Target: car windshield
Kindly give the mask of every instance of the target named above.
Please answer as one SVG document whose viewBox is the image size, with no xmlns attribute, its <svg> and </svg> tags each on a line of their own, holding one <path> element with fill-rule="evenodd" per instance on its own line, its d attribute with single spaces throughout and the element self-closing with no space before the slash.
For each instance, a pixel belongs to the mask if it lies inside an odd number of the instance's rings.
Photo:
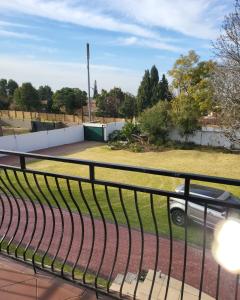
<svg viewBox="0 0 240 300">
<path fill-rule="evenodd" d="M 192 184 L 190 186 L 190 194 L 196 194 L 216 199 L 220 197 L 224 192 L 225 191 L 221 190 L 215 188 L 204 186 Z M 183 192 L 184 190 L 184 185 L 183 185 L 178 188 L 178 192 Z"/>
</svg>

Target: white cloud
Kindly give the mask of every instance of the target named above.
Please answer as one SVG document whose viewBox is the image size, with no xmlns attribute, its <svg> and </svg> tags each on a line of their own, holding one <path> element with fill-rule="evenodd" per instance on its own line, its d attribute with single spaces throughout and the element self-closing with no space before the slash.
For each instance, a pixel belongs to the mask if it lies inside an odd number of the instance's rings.
<svg viewBox="0 0 240 300">
<path fill-rule="evenodd" d="M 227 9 L 233 3 L 228 0 L 223 1 L 217 0 L 139 0 L 100 0 L 101 5 L 104 5 L 111 10 L 122 13 L 122 15 L 127 16 L 139 24 L 156 28 L 165 28 L 191 36 L 201 38 L 214 38 L 218 31 L 218 22 L 222 20 L 223 16 L 227 13 Z"/>
<path fill-rule="evenodd" d="M 157 37 L 157 34 L 153 31 L 133 23 L 127 23 L 112 17 L 106 14 L 102 14 L 96 11 L 90 10 L 90 9 L 76 4 L 76 1 L 61 1 L 27 0 L 1 0 L 0 4 L 0 8 L 7 10 L 11 10 L 31 15 L 34 15 L 43 17 L 58 21 L 66 22 L 88 27 L 101 29 L 111 31 L 128 33 L 140 36 L 147 37 Z"/>
<path fill-rule="evenodd" d="M 43 40 L 43 39 L 37 36 L 31 34 L 19 32 L 11 31 L 3 29 L 0 28 L 0 36 L 13 38 L 22 39 L 29 39 L 37 41 L 39 41 Z"/>
<path fill-rule="evenodd" d="M 86 66 L 85 64 L 64 62 L 60 61 L 52 62 L 45 60 L 38 60 L 31 57 L 8 56 L 0 56 L 0 78 L 12 78 L 20 83 L 25 82 L 32 82 L 37 87 L 41 85 L 48 84 L 55 90 L 65 86 L 76 87 L 87 90 L 87 79 Z M 120 87 L 124 90 L 131 92 L 135 94 L 142 76 L 142 74 L 128 69 L 105 65 L 91 65 L 91 78 L 92 84 L 96 78 L 99 88 L 109 89 L 115 86 Z"/>
<path fill-rule="evenodd" d="M 231 0 L 113 0 L 93 0 L 89 1 L 83 0 L 53 0 L 49 1 L 45 0 L 0 0 L 0 8 L 7 10 L 12 10 L 31 15 L 35 15 L 63 22 L 75 24 L 92 28 L 96 28 L 111 31 L 125 33 L 146 38 L 160 38 L 157 32 L 158 29 L 163 28 L 168 29 L 185 34 L 190 36 L 207 39 L 215 37 L 218 31 L 218 24 L 226 13 L 230 6 Z"/>
<path fill-rule="evenodd" d="M 184 50 L 182 48 L 163 41 L 152 39 L 148 39 L 140 38 L 133 36 L 134 37 L 121 38 L 117 40 L 117 42 L 118 44 L 127 46 L 132 45 L 149 48 L 164 50 L 166 50 L 174 52 L 180 52 Z"/>
</svg>

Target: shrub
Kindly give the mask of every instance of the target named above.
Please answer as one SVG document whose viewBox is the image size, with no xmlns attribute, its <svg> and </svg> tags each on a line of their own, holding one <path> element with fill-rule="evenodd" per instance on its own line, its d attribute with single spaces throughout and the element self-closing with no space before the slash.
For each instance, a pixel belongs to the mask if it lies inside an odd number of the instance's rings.
<svg viewBox="0 0 240 300">
<path fill-rule="evenodd" d="M 153 107 L 146 110 L 142 113 L 139 120 L 141 129 L 149 136 L 150 142 L 159 143 L 164 142 L 162 143 L 166 142 L 169 131 L 171 127 L 171 106 L 168 102 L 164 101 L 160 101 L 154 106 Z"/>
<path fill-rule="evenodd" d="M 121 133 L 123 137 L 125 137 L 126 140 L 130 142 L 133 140 L 132 134 L 133 136 L 133 134 L 138 135 L 140 134 L 140 130 L 139 126 L 130 122 L 127 122 L 122 129 Z"/>
<path fill-rule="evenodd" d="M 122 139 L 122 134 L 120 130 L 114 130 L 113 132 L 109 134 L 109 141 L 112 142 L 118 141 Z"/>
</svg>

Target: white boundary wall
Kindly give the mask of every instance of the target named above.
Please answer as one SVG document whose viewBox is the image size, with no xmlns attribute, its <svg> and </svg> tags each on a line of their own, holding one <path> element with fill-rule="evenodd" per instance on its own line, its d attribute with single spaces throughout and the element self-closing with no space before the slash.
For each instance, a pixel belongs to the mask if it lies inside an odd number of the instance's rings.
<svg viewBox="0 0 240 300">
<path fill-rule="evenodd" d="M 202 130 L 198 130 L 193 134 L 188 136 L 187 139 L 188 142 L 192 142 L 198 145 L 207 146 L 218 147 L 222 147 L 228 149 L 235 149 L 239 150 L 240 149 L 240 145 L 234 144 L 226 137 L 221 129 L 212 127 L 202 127 Z M 181 136 L 176 129 L 171 132 L 170 131 L 169 138 L 174 141 L 186 142 L 186 138 Z"/>
<path fill-rule="evenodd" d="M 121 130 L 125 124 L 125 123 L 123 120 L 122 122 L 118 122 L 110 123 L 106 124 L 106 128 L 104 132 L 104 141 L 108 141 L 109 137 L 109 133 L 110 134 L 115 130 Z"/>
<path fill-rule="evenodd" d="M 66 128 L 47 131 L 43 131 L 18 135 L 12 135 L 8 136 L 0 137 L 0 149 L 16 151 L 22 152 L 26 152 L 38 150 L 61 145 L 84 141 L 84 134 L 83 125 L 77 125 L 79 126 L 66 127 Z"/>
</svg>

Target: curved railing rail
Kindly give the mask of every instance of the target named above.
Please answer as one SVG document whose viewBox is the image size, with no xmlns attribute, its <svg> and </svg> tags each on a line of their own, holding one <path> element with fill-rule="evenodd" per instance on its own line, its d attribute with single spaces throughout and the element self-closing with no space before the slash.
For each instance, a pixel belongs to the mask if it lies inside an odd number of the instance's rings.
<svg viewBox="0 0 240 300">
<path fill-rule="evenodd" d="M 135 299 L 153 299 L 157 293 L 162 294 L 162 299 L 171 299 L 172 282 L 178 279 L 180 299 L 184 299 L 190 285 L 197 289 L 199 299 L 204 299 L 205 292 L 218 299 L 238 299 L 238 275 L 231 275 L 217 265 L 211 254 L 210 247 L 213 236 L 212 231 L 207 228 L 209 206 L 223 207 L 226 213 L 230 209 L 240 210 L 240 204 L 196 197 L 189 193 L 190 185 L 194 181 L 228 186 L 237 190 L 240 186 L 240 180 L 144 168 L 28 153 L 20 153 L 1 150 L 1 154 L 18 157 L 20 165 L 4 164 L 2 158 L 0 162 L 0 253 L 4 254 L 32 265 L 35 271 L 41 269 L 93 290 L 98 294 L 106 295 L 116 299 L 124 299 L 129 297 Z M 103 180 L 97 171 L 104 170 L 131 172 L 134 180 L 134 174 L 151 175 L 172 179 L 179 179 L 184 185 L 184 193 L 180 194 L 171 189 L 151 187 L 122 182 L 115 177 L 114 180 Z M 190 210 L 189 203 L 194 203 L 202 206 L 202 226 L 197 226 L 188 222 L 182 227 L 175 226 L 172 222 L 170 208 L 173 197 L 184 200 L 185 211 Z M 86 177 L 60 174 L 49 167 L 46 172 L 27 162 L 26 158 L 87 166 L 89 170 Z M 164 275 L 160 278 L 160 270 Z M 231 285 L 231 290 L 225 290 Z"/>
</svg>

